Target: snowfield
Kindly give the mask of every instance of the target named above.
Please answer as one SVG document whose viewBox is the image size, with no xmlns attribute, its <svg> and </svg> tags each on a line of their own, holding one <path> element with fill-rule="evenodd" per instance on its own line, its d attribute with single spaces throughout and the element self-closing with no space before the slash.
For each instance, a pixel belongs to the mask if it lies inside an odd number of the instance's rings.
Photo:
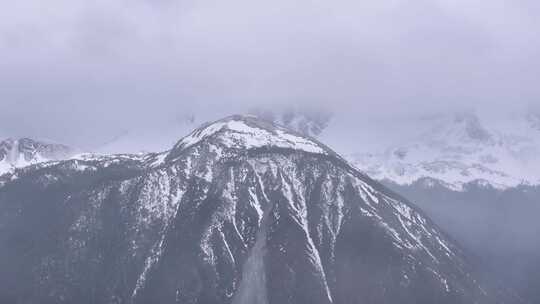
<svg viewBox="0 0 540 304">
<path fill-rule="evenodd" d="M 532 185 L 540 185 L 540 131 L 538 127 L 538 118 L 532 114 L 499 120 L 495 123 L 483 122 L 476 114 L 462 113 L 443 117 L 434 122 L 431 129 L 411 141 L 391 147 L 379 153 L 362 153 L 352 154 L 348 157 L 358 168 L 377 180 L 387 180 L 402 185 L 407 185 L 424 178 L 432 178 L 454 190 L 462 190 L 464 185 L 472 182 L 501 189 L 513 187 L 523 184 Z"/>
</svg>

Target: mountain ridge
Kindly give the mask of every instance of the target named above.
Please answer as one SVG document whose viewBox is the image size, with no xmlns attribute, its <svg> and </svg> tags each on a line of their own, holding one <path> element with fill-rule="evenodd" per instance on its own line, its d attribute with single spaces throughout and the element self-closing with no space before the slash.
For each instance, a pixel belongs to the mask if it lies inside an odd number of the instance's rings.
<svg viewBox="0 0 540 304">
<path fill-rule="evenodd" d="M 306 137 L 251 117 L 233 117 L 201 127 L 182 139 L 167 153 L 136 156 L 75 159 L 19 169 L 14 177 L 0 185 L 0 218 L 4 219 L 4 228 L 0 230 L 0 243 L 6 250 L 0 254 L 1 279 L 7 283 L 0 289 L 0 296 L 5 299 L 59 303 L 90 303 L 95 302 L 236 304 L 259 303 L 345 303 L 364 301 L 371 303 L 395 302 L 406 303 L 504 303 L 507 296 L 478 282 L 462 250 L 412 204 L 386 189 Z M 20 247 L 37 246 L 30 260 L 20 256 Z M 21 223 L 32 223 L 35 229 L 28 230 Z M 243 122 L 240 127 L 230 121 Z"/>
</svg>

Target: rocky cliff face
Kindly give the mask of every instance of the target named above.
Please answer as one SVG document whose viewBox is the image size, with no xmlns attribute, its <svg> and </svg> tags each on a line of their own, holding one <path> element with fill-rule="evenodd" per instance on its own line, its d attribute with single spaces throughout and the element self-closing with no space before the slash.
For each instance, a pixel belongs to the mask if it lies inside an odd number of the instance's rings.
<svg viewBox="0 0 540 304">
<path fill-rule="evenodd" d="M 0 247 L 0 300 L 7 303 L 230 303 L 234 304 L 255 303 L 444 303 L 517 303 L 500 291 L 496 292 L 478 282 L 463 252 L 421 212 L 413 205 L 353 168 L 335 153 L 315 140 L 253 117 L 233 116 L 201 127 L 183 139 L 169 151 L 141 156 L 115 156 L 72 160 L 20 169 L 0 179 Z"/>
</svg>

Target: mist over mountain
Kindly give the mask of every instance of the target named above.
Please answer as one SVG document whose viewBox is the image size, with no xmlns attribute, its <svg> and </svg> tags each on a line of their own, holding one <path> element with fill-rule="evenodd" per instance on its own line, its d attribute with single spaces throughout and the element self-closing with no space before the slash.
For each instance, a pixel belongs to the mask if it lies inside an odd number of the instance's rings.
<svg viewBox="0 0 540 304">
<path fill-rule="evenodd" d="M 151 126 L 187 113 L 204 114 L 199 123 L 235 113 L 244 113 L 252 108 L 322 107 L 338 114 L 349 114 L 361 122 L 375 118 L 382 125 L 401 124 L 401 119 L 437 112 L 449 112 L 463 107 L 489 112 L 507 112 L 538 105 L 539 89 L 537 83 L 540 59 L 540 39 L 534 29 L 540 27 L 537 1 L 480 0 L 386 1 L 340 1 L 336 4 L 300 0 L 294 2 L 279 0 L 268 3 L 254 3 L 244 0 L 232 0 L 222 4 L 214 1 L 135 0 L 129 5 L 123 0 L 56 0 L 51 8 L 40 0 L 27 0 L 22 3 L 12 1 L 4 3 L 0 12 L 0 84 L 0 134 L 10 137 L 48 138 L 87 150 L 141 125 Z"/>
<path fill-rule="evenodd" d="M 479 266 L 475 269 L 481 278 L 503 277 L 508 287 L 516 290 L 523 300 L 535 302 L 538 298 L 536 291 L 521 282 L 538 282 L 534 268 L 530 267 L 540 261 L 540 249 L 533 240 L 540 229 L 533 215 L 539 210 L 535 167 L 538 163 L 537 151 L 540 143 L 535 111 L 530 111 L 525 114 L 505 116 L 504 120 L 482 117 L 469 110 L 448 115 L 438 115 L 419 120 L 413 130 L 419 135 L 409 134 L 410 141 L 403 139 L 402 144 L 387 148 L 383 153 L 347 153 L 347 158 L 369 175 L 382 181 L 385 185 L 413 201 L 455 239 L 474 255 L 469 259 Z M 78 156 L 84 163 L 75 163 L 75 168 L 82 167 L 82 171 L 88 170 L 87 161 L 108 163 L 123 162 L 138 167 L 137 163 L 150 164 L 153 158 L 166 159 L 167 153 L 139 153 L 148 150 L 157 150 L 174 142 L 175 133 L 185 133 L 201 120 L 195 115 L 183 115 L 174 120 L 160 124 L 161 132 L 151 128 L 126 132 L 99 147 L 97 156 L 89 154 Z M 348 134 L 339 124 L 339 116 L 319 111 L 251 109 L 250 112 L 283 125 L 305 136 L 316 136 L 322 139 L 332 138 L 337 129 Z M 18 141 L 8 140 L 3 143 L 3 163 L 8 165 L 10 173 L 16 168 L 48 161 L 66 159 L 73 156 L 73 150 L 63 145 L 47 145 L 28 139 Z M 137 152 L 140 154 L 114 157 L 106 155 L 110 152 Z M 366 149 L 361 143 L 351 138 L 353 149 Z M 53 165 L 42 164 L 36 167 L 24 169 L 30 171 L 46 168 Z M 8 174 L 0 185 L 13 178 Z"/>
<path fill-rule="evenodd" d="M 540 202 L 540 0 L 319 1 L 179 0 L 20 0 L 0 3 L 0 304 L 150 304 L 154 303 L 203 304 L 540 304 L 540 255 L 538 215 Z"/>
<path fill-rule="evenodd" d="M 428 177 L 440 180 L 453 189 L 460 189 L 464 184 L 475 181 L 481 181 L 502 189 L 522 184 L 535 185 L 540 184 L 540 133 L 536 126 L 533 114 L 529 113 L 495 119 L 488 117 L 483 120 L 473 113 L 466 112 L 437 117 L 430 120 L 430 125 L 415 138 L 387 148 L 381 152 L 358 153 L 352 156 L 353 161 L 360 168 L 373 177 L 380 180 L 387 179 L 400 184 L 410 184 L 422 178 Z"/>
<path fill-rule="evenodd" d="M 271 110 L 267 108 L 257 108 L 251 109 L 248 113 L 284 126 L 295 131 L 308 136 L 312 136 L 316 137 L 322 134 L 332 120 L 332 113 L 324 109 L 312 109 L 314 108 L 302 109 L 290 107 L 279 110 Z"/>
<path fill-rule="evenodd" d="M 507 285 L 518 291 L 521 296 L 533 303 L 540 301 L 540 297 L 535 286 L 540 283 L 538 264 L 540 260 L 540 247 L 535 240 L 540 230 L 536 215 L 540 210 L 539 174 L 540 170 L 540 133 L 537 127 L 537 115 L 533 112 L 490 120 L 469 112 L 431 118 L 428 127 L 418 137 L 394 146 L 387 147 L 383 152 L 361 153 L 351 156 L 352 162 L 372 177 L 381 181 L 390 188 L 412 200 L 454 238 L 460 242 L 477 257 L 476 263 L 487 278 L 504 277 Z"/>
<path fill-rule="evenodd" d="M 3 176 L 0 185 L 1 252 L 0 295 L 3 301 L 17 303 L 119 303 L 345 303 L 364 301 L 371 303 L 520 303 L 510 291 L 499 289 L 494 282 L 484 283 L 465 253 L 414 205 L 358 171 L 330 149 L 314 139 L 254 117 L 234 116 L 199 127 L 166 152 L 136 155 L 86 156 L 76 159 L 27 167 Z"/>
<path fill-rule="evenodd" d="M 388 187 L 410 199 L 455 239 L 471 252 L 477 268 L 488 279 L 503 278 L 507 287 L 513 289 L 524 299 L 532 303 L 540 302 L 540 294 L 536 287 L 540 282 L 540 269 L 536 266 L 540 265 L 540 246 L 536 240 L 540 230 L 540 226 L 536 216 L 540 210 L 540 186 L 521 185 L 504 189 L 495 188 L 488 183 L 473 182 L 466 184 L 459 190 L 453 190 L 439 180 L 424 178 L 410 184 L 402 185 L 388 181 L 384 182 Z"/>
<path fill-rule="evenodd" d="M 9 138 L 0 142 L 0 175 L 14 170 L 14 169 L 49 161 L 63 160 L 75 155 L 78 151 L 77 149 L 61 144 L 34 140 L 27 138 L 13 139 L 15 138 Z"/>
<path fill-rule="evenodd" d="M 139 153 L 158 152 L 167 149 L 176 143 L 178 139 L 178 134 L 187 134 L 199 124 L 203 122 L 205 115 L 198 116 L 194 114 L 185 113 L 173 116 L 169 119 L 165 119 L 157 123 L 148 124 L 142 123 L 137 126 L 123 129 L 116 133 L 110 133 L 108 138 L 100 142 L 94 144 L 88 147 L 87 151 L 104 154 L 119 153 Z"/>
</svg>

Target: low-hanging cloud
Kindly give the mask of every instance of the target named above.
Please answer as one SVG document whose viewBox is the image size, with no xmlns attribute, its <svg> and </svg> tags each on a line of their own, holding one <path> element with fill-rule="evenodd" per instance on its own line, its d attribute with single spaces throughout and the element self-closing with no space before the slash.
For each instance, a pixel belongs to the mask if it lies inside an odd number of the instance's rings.
<svg viewBox="0 0 540 304">
<path fill-rule="evenodd" d="M 124 0 L 111 1 L 55 0 L 51 1 L 26 0 L 3 3 L 0 10 L 0 134 L 27 134 L 72 141 L 85 137 L 98 141 L 108 136 L 112 128 L 117 130 L 140 124 L 149 124 L 184 113 L 199 112 L 226 113 L 262 105 L 291 105 L 324 107 L 336 112 L 342 111 L 373 116 L 405 115 L 460 107 L 509 109 L 538 103 L 539 89 L 537 82 L 540 66 L 539 6 L 536 1 L 495 0 L 345 1 L 278 1 L 258 2 L 239 0 L 228 1 Z"/>
</svg>

